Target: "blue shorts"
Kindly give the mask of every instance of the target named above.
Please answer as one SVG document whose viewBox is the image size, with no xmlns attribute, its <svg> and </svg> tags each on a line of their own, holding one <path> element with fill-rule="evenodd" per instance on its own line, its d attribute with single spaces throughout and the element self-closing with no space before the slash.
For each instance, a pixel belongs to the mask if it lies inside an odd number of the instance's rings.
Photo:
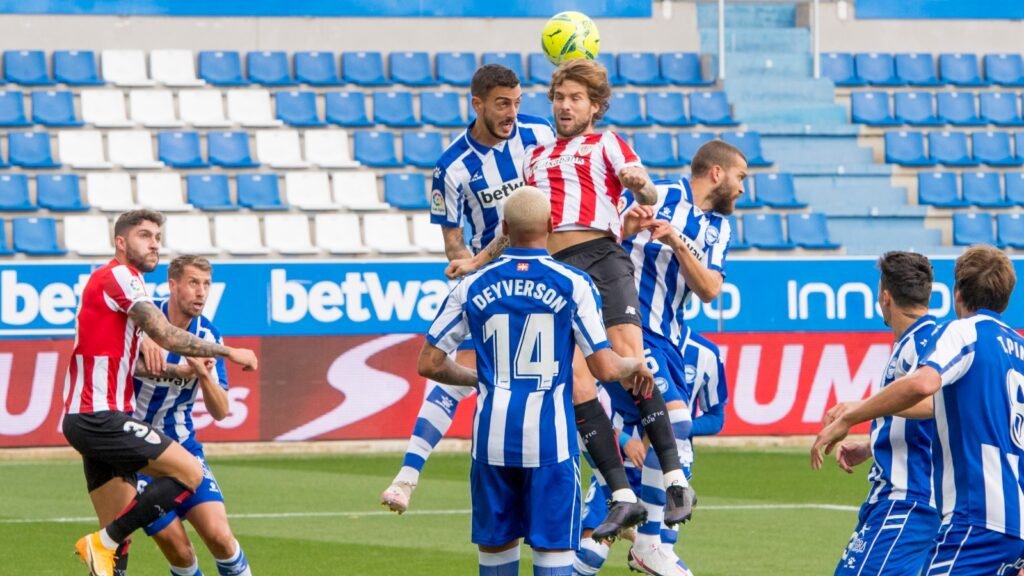
<svg viewBox="0 0 1024 576">
<path fill-rule="evenodd" d="M 922 576 L 972 576 L 976 575 L 1015 576 L 1024 564 L 1024 540 L 976 526 L 958 523 L 949 523 L 940 527 Z"/>
<path fill-rule="evenodd" d="M 201 463 L 203 471 L 203 479 L 197 491 L 174 510 L 168 513 L 146 526 L 143 530 L 149 536 L 154 536 L 168 526 L 177 518 L 184 520 L 187 513 L 200 504 L 208 502 L 224 502 L 223 496 L 218 484 L 211 470 L 207 464 L 201 447 L 191 447 L 185 446 Z M 138 489 L 141 493 L 152 479 L 146 475 L 138 474 Z"/>
<path fill-rule="evenodd" d="M 882 500 L 874 503 L 866 503 L 861 507 L 858 524 L 835 570 L 835 576 L 860 576 L 882 574 L 889 576 L 918 576 L 933 546 L 940 522 L 940 516 L 936 510 L 919 502 Z"/>
<path fill-rule="evenodd" d="M 580 543 L 582 504 L 579 461 L 578 455 L 553 465 L 530 468 L 495 466 L 472 459 L 470 479 L 472 506 L 472 543 L 485 546 L 499 546 L 521 538 L 533 548 L 548 550 L 578 550 Z"/>
<path fill-rule="evenodd" d="M 667 403 L 674 401 L 684 401 L 681 390 L 685 383 L 685 371 L 683 357 L 679 350 L 666 338 L 645 332 L 643 341 L 647 363 L 654 375 L 656 385 Z M 603 383 L 611 399 L 613 411 L 621 415 L 626 425 L 636 425 L 640 423 L 641 415 L 631 393 L 623 388 L 619 382 Z"/>
</svg>

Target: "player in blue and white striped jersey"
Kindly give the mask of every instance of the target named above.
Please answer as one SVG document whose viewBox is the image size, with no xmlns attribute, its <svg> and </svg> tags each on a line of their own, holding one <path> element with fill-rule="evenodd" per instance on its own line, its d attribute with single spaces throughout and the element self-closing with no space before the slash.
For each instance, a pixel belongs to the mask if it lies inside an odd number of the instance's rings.
<svg viewBox="0 0 1024 576">
<path fill-rule="evenodd" d="M 932 449 L 935 431 L 934 419 L 916 420 L 892 415 L 872 420 L 870 442 L 844 442 L 836 452 L 837 463 L 850 474 L 854 467 L 873 457 L 874 461 L 868 476 L 870 487 L 869 494 L 859 513 L 859 521 L 835 570 L 837 576 L 854 576 L 877 574 L 916 576 L 924 563 L 939 526 L 932 476 Z M 923 255 L 899 251 L 886 253 L 879 260 L 878 305 L 886 325 L 891 328 L 896 342 L 882 379 L 881 389 L 915 369 L 919 359 L 935 329 L 935 319 L 927 313 L 933 282 L 932 264 Z M 825 415 L 827 424 L 860 402 L 839 403 Z"/>
<path fill-rule="evenodd" d="M 215 559 L 220 576 L 252 576 L 247 559 L 229 526 L 222 492 L 206 461 L 202 445 L 196 438 L 192 410 L 201 393 L 206 410 L 217 421 L 229 415 L 228 380 L 223 359 L 190 358 L 163 351 L 151 342 L 144 345 L 142 366 L 137 368 L 134 380 L 136 400 L 134 417 L 149 423 L 178 442 L 202 464 L 204 478 L 198 489 L 177 508 L 144 528 L 146 534 L 152 536 L 169 562 L 172 576 L 202 576 L 196 555 L 181 520 L 188 520 L 199 534 Z M 169 298 L 159 305 L 170 323 L 207 341 L 223 344 L 219 331 L 202 313 L 210 290 L 212 267 L 207 259 L 196 256 L 180 256 L 170 263 L 168 269 Z M 152 377 L 167 364 L 188 365 L 194 378 L 169 380 Z M 139 492 L 143 491 L 149 479 L 140 473 Z"/>
<path fill-rule="evenodd" d="M 823 429 L 812 448 L 812 466 L 821 466 L 821 448 L 832 449 L 853 424 L 898 413 L 915 417 L 934 416 L 938 442 L 933 454 L 942 522 L 922 574 L 928 576 L 1016 575 L 1024 565 L 1024 450 L 1024 338 L 1002 321 L 1000 315 L 1007 308 L 1016 280 L 1013 264 L 1005 254 L 994 247 L 979 245 L 967 249 L 955 262 L 954 303 L 958 319 L 944 324 L 934 333 L 919 359 L 917 371 L 897 380 Z"/>
</svg>

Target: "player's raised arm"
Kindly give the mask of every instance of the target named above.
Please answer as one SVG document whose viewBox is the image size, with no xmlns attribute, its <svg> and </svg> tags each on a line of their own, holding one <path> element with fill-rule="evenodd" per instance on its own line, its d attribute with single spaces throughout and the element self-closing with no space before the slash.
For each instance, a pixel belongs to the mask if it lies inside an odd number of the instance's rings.
<svg viewBox="0 0 1024 576">
<path fill-rule="evenodd" d="M 452 260 L 446 268 L 445 273 L 449 279 L 457 279 L 472 273 L 499 257 L 510 244 L 508 236 L 498 231 L 491 243 L 476 255 L 456 260 Z"/>
<path fill-rule="evenodd" d="M 443 384 L 476 387 L 478 382 L 476 371 L 459 365 L 452 360 L 447 353 L 426 341 L 418 358 L 417 371 L 421 376 Z"/>
<path fill-rule="evenodd" d="M 588 367 L 593 375 L 599 380 L 606 381 L 620 381 L 634 379 L 634 385 L 638 386 L 641 394 L 647 394 L 653 386 L 653 375 L 647 367 L 644 361 L 633 358 L 625 358 L 617 354 L 610 348 L 604 348 L 586 357 Z"/>
<path fill-rule="evenodd" d="M 679 269 L 685 280 L 688 287 L 705 303 L 711 302 L 720 295 L 724 282 L 724 278 L 721 272 L 708 268 L 703 262 L 704 255 L 690 239 L 678 233 L 671 223 L 665 220 L 654 220 L 651 226 L 651 238 L 662 242 L 672 249 L 680 265 Z"/>
<path fill-rule="evenodd" d="M 463 259 L 471 259 L 473 255 L 465 244 L 464 235 L 464 230 L 460 227 L 453 227 L 441 226 L 444 243 L 445 254 L 450 262 Z"/>
<path fill-rule="evenodd" d="M 167 350 L 184 356 L 207 357 L 223 357 L 241 366 L 246 370 L 256 370 L 258 362 L 252 350 L 241 348 L 234 348 L 207 341 L 170 324 L 162 312 L 150 301 L 138 301 L 127 313 L 155 343 Z"/>
<path fill-rule="evenodd" d="M 626 188 L 633 192 L 638 203 L 642 205 L 652 205 L 656 203 L 657 199 L 657 191 L 645 168 L 641 166 L 629 166 L 622 169 L 618 174 L 620 183 Z"/>
</svg>

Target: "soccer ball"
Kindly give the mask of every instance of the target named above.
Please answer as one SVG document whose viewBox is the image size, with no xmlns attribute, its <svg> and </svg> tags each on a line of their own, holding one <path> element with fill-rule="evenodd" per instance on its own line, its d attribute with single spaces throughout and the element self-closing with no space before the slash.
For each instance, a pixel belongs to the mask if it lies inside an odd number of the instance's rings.
<svg viewBox="0 0 1024 576">
<path fill-rule="evenodd" d="M 600 34 L 594 22 L 587 16 L 581 12 L 567 11 L 556 14 L 548 21 L 543 29 L 541 41 L 543 52 L 550 61 L 557 66 L 567 60 L 584 58 L 593 59 L 598 55 L 600 40 Z"/>
</svg>

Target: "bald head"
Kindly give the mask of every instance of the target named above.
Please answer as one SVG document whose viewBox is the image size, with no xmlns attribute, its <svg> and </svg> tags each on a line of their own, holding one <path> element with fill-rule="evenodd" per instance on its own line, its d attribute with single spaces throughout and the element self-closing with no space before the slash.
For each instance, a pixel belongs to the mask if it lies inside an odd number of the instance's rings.
<svg viewBox="0 0 1024 576">
<path fill-rule="evenodd" d="M 513 192 L 503 205 L 503 232 L 508 235 L 513 247 L 525 243 L 541 241 L 546 243 L 546 238 L 551 229 L 550 203 L 546 195 L 537 188 L 529 186 L 524 186 Z"/>
</svg>

